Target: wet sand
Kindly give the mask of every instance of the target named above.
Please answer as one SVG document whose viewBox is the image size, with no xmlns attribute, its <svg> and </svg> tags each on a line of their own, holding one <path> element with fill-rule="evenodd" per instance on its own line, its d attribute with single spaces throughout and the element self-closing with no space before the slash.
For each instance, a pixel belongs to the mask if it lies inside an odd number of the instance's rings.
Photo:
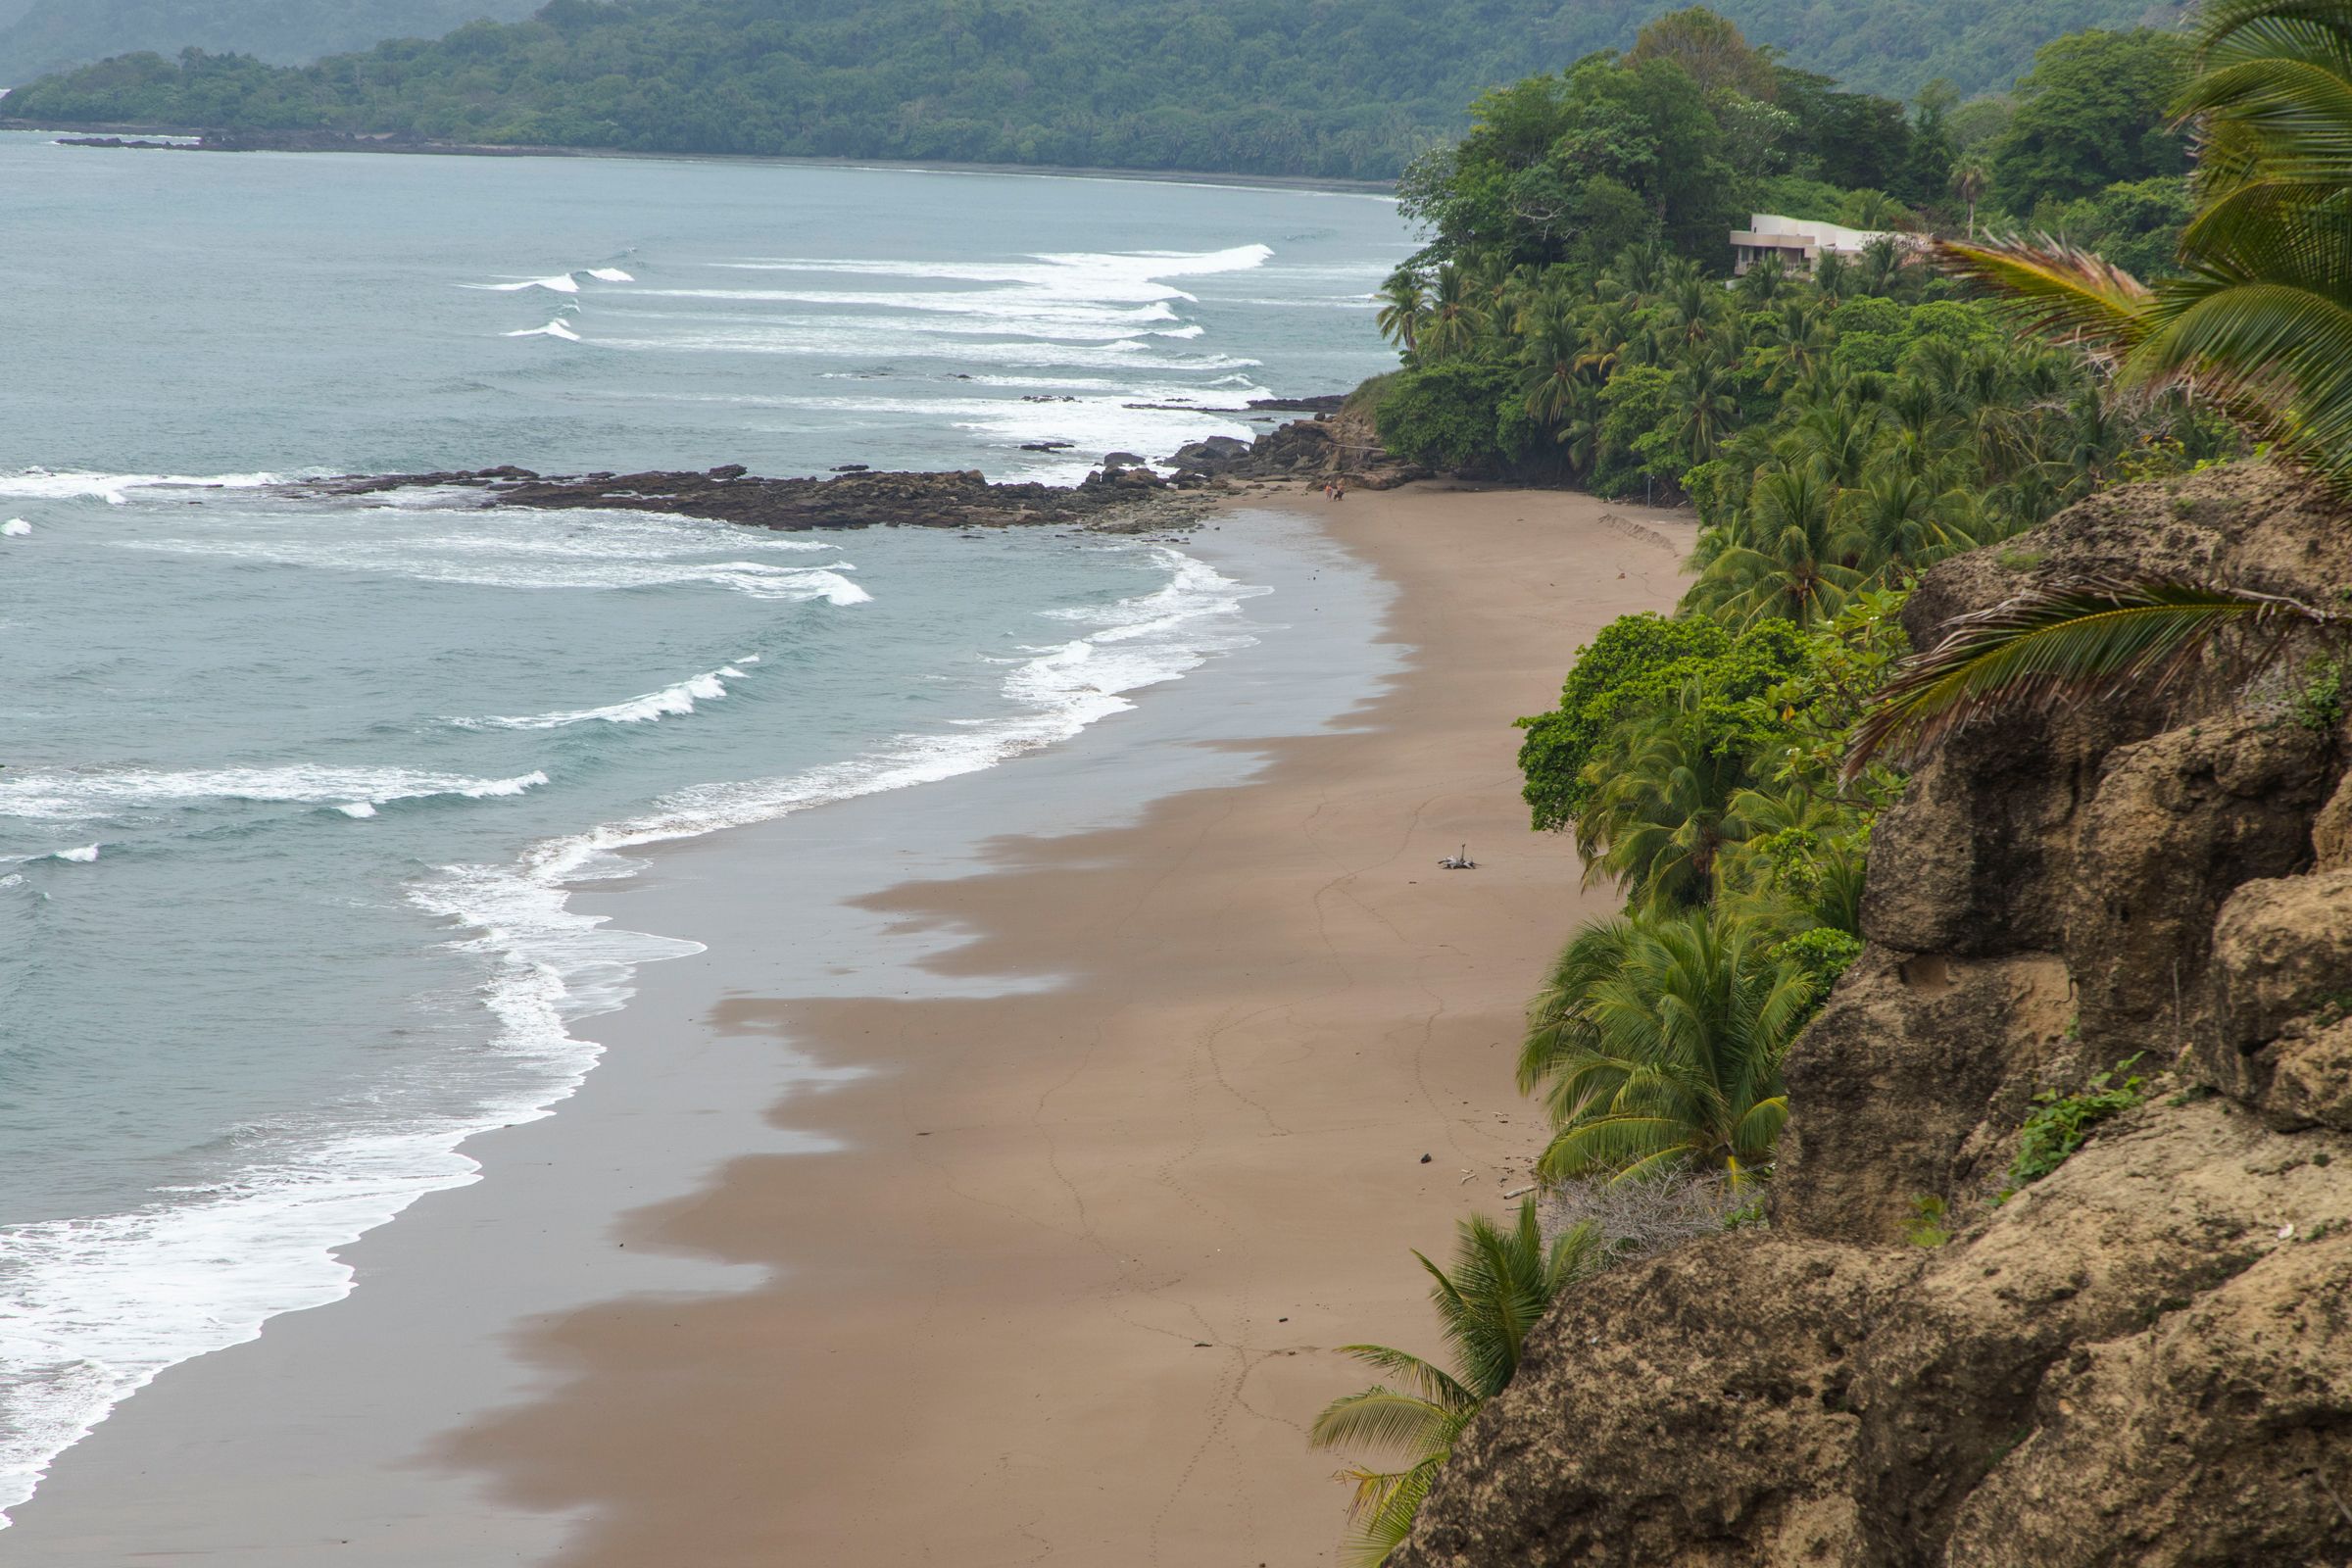
<svg viewBox="0 0 2352 1568">
<path fill-rule="evenodd" d="M 1549 707 L 1574 650 L 1614 615 L 1672 605 L 1690 525 L 1571 495 L 1419 486 L 1387 494 L 1285 497 L 1396 586 L 1388 631 L 1410 652 L 1387 690 L 1330 731 L 1251 743 L 1271 760 L 1243 783 L 1168 796 L 1119 829 L 994 840 L 984 875 L 909 881 L 863 903 L 876 917 L 941 939 L 924 988 L 875 978 L 867 997 L 765 995 L 753 962 L 792 880 L 777 838 L 740 835 L 698 928 L 720 976 L 692 1021 L 632 1006 L 597 1032 L 618 1053 L 655 1034 L 784 1040 L 839 1081 L 786 1101 L 773 1119 L 826 1151 L 733 1159 L 704 1192 L 628 1216 L 618 1243 L 773 1271 L 750 1294 L 623 1299 L 536 1319 L 510 1347 L 536 1372 L 539 1393 L 458 1433 L 436 1457 L 486 1473 L 503 1503 L 585 1520 L 557 1560 L 570 1568 L 899 1568 L 912 1564 L 1290 1565 L 1337 1561 L 1345 1493 L 1303 1431 L 1322 1403 L 1369 1379 L 1332 1348 L 1363 1339 L 1440 1352 L 1411 1248 L 1444 1256 L 1456 1221 L 1524 1183 L 1542 1129 L 1510 1081 L 1522 1007 L 1568 930 L 1615 901 L 1583 892 L 1572 843 L 1527 830 L 1511 719 Z M 1466 843 L 1479 869 L 1448 873 L 1438 860 Z"/>
</svg>

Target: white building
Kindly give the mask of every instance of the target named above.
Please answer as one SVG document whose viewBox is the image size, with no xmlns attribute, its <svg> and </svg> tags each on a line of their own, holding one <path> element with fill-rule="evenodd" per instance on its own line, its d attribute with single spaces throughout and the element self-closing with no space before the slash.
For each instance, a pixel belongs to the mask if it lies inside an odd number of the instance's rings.
<svg viewBox="0 0 2352 1568">
<path fill-rule="evenodd" d="M 1756 263 L 1770 256 L 1779 256 L 1789 273 L 1809 273 L 1822 255 L 1836 255 L 1848 260 L 1857 259 L 1871 242 L 1886 237 L 1907 248 L 1917 244 L 1917 236 L 1859 230 L 1833 223 L 1758 213 L 1752 215 L 1748 230 L 1734 230 L 1730 236 L 1736 255 L 1735 273 L 1743 274 Z"/>
</svg>

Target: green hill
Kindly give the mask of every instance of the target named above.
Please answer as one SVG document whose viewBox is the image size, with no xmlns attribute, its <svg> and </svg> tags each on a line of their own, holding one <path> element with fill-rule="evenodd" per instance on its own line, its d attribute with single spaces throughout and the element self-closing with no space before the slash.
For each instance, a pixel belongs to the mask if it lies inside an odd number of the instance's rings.
<svg viewBox="0 0 2352 1568">
<path fill-rule="evenodd" d="M 666 151 L 821 155 L 1389 178 L 1429 143 L 1461 130 L 1465 106 L 1480 90 L 1631 42 L 1638 24 L 1672 6 L 1655 0 L 553 0 L 525 23 L 467 25 L 435 42 L 398 41 L 291 70 L 247 58 L 128 56 L 27 85 L 8 100 L 10 115 L 50 123 L 120 122 L 243 129 L 405 132 L 455 140 Z M 1719 9 L 1809 69 L 1841 74 L 1849 84 L 1904 92 L 1939 73 L 1967 92 L 2006 87 L 2039 43 L 2077 26 L 2137 23 L 2147 0 L 1724 0 Z M 292 5 L 294 0 L 209 0 L 214 5 Z"/>
<path fill-rule="evenodd" d="M 513 21 L 529 16 L 541 0 L 0 0 L 0 83 L 28 80 L 40 74 L 138 50 L 175 55 L 183 48 L 244 53 L 277 64 L 304 63 L 329 54 L 365 48 L 390 37 L 437 37 L 474 19 Z"/>
</svg>

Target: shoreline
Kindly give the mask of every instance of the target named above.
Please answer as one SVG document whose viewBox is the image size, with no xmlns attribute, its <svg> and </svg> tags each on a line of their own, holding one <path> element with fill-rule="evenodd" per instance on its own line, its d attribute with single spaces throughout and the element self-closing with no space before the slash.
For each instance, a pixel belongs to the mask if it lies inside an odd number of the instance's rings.
<svg viewBox="0 0 2352 1568">
<path fill-rule="evenodd" d="M 417 156 L 611 159 L 773 165 L 893 172 L 1006 174 L 1068 179 L 1114 179 L 1216 188 L 1276 189 L 1394 200 L 1395 180 L 1354 180 L 1332 176 L 1257 174 L 1185 170 L 1146 170 L 1077 166 L 974 163 L 943 160 L 904 160 L 881 157 L 662 151 L 610 148 L 444 142 L 426 138 L 393 140 L 392 134 L 238 132 L 210 128 L 112 122 L 80 126 L 0 118 L 0 130 L 57 135 L 64 145 L 91 145 L 103 150 L 404 154 Z M 283 146 L 258 140 L 245 145 L 201 145 L 212 137 L 284 137 Z M 144 137 L 198 138 L 200 145 L 157 142 L 143 146 L 123 138 Z M 347 141 L 318 139 L 348 135 Z"/>
<path fill-rule="evenodd" d="M 1345 1497 L 1302 1431 L 1320 1405 L 1368 1378 L 1331 1347 L 1362 1339 L 1431 1348 L 1435 1334 L 1409 1248 L 1442 1254 L 1457 1218 L 1498 1208 L 1541 1146 L 1540 1122 L 1511 1086 L 1521 1009 L 1562 939 L 1611 898 L 1581 893 L 1573 844 L 1526 831 L 1510 719 L 1548 702 L 1575 647 L 1615 614 L 1672 604 L 1688 525 L 1658 514 L 1632 525 L 1585 496 L 1421 486 L 1304 514 L 1393 588 L 1383 638 L 1403 648 L 1402 667 L 1342 724 L 1249 743 L 1267 761 L 1248 779 L 1157 799 L 1129 826 L 998 840 L 987 875 L 910 879 L 859 906 L 950 944 L 919 965 L 929 980 L 983 991 L 786 997 L 727 986 L 699 1019 L 712 1037 L 787 1041 L 837 1085 L 771 1117 L 831 1152 L 736 1161 L 695 1198 L 630 1217 L 626 1244 L 765 1269 L 773 1283 L 748 1296 L 604 1303 L 544 1327 L 518 1348 L 550 1376 L 552 1393 L 459 1433 L 444 1456 L 491 1475 L 509 1500 L 594 1521 L 557 1560 L 565 1568 L 621 1568 L 668 1558 L 701 1564 L 973 1562 L 1337 1561 Z M 1456 875 L 1435 863 L 1466 839 L 1482 868 Z"/>
<path fill-rule="evenodd" d="M 1246 1541 L 1324 1557 L 1339 1538 L 1336 1457 L 1306 1451 L 1296 1426 L 1362 1374 L 1321 1348 L 1367 1337 L 1426 1348 L 1433 1333 L 1406 1248 L 1436 1249 L 1533 1153 L 1508 1078 L 1519 1006 L 1575 907 L 1573 847 L 1525 834 L 1507 719 L 1545 704 L 1586 622 L 1673 597 L 1675 548 L 1580 495 L 1425 487 L 1332 508 L 1300 499 L 1246 499 L 1185 547 L 1250 581 L 1284 581 L 1258 625 L 1264 640 L 1061 746 L 963 778 L 651 850 L 634 880 L 575 890 L 575 909 L 709 947 L 640 973 L 635 1002 L 574 1028 L 607 1054 L 558 1115 L 477 1138 L 480 1184 L 428 1198 L 346 1252 L 360 1288 L 332 1309 L 277 1317 L 261 1339 L 171 1369 L 62 1459 L 0 1547 L 65 1565 L 208 1556 L 245 1568 L 309 1568 L 322 1550 L 360 1568 L 668 1561 L 773 1563 L 778 1546 L 824 1545 L 823 1561 L 903 1562 L 915 1551 L 873 1546 L 879 1516 L 907 1508 L 900 1454 L 915 1422 L 956 1462 L 991 1418 L 925 1409 L 1002 1391 L 995 1368 L 1072 1353 L 1085 1372 L 1069 1418 L 1109 1422 L 1063 1470 L 1103 1464 L 1079 1496 L 993 1481 L 1080 1529 L 1180 1474 L 1255 1493 L 1257 1516 L 1212 1506 Z M 1065 1150 L 1089 1223 L 1140 1261 L 1131 1271 L 1043 1204 L 1017 1150 L 995 1172 L 1039 1218 L 940 1231 L 987 1205 L 939 1171 L 986 1149 L 997 1096 L 1055 1065 L 1048 1036 L 1119 992 L 1122 1015 L 1178 1018 L 1236 1003 L 1211 961 L 1174 965 L 1150 922 L 1214 934 L 1254 910 L 1298 951 L 1250 953 L 1306 995 L 1224 1031 L 1221 1069 L 1189 1085 L 1218 1107 L 1234 1088 L 1274 1112 L 1241 1108 L 1245 1222 L 1207 1234 L 1188 1212 L 1118 1190 L 1118 1168 L 1181 1129 L 1171 1081 L 1106 1150 Z M 1305 1080 L 1256 1053 L 1318 1005 L 1356 1008 L 1343 1033 L 1380 1041 L 1460 980 L 1472 987 L 1424 1021 L 1432 1042 L 1488 1033 L 1409 1083 L 1387 1054 L 1363 1083 Z M 970 1108 L 911 1130 L 888 1113 L 909 1088 L 859 1019 L 992 1019 L 955 1082 Z M 1407 956 L 1357 976 L 1333 943 L 1373 939 L 1407 912 L 1346 889 L 1327 857 L 1364 855 L 1366 831 L 1440 920 Z M 1383 755 L 1459 785 L 1446 740 L 1469 733 L 1486 749 L 1469 796 L 1421 801 L 1423 847 L 1397 847 L 1399 798 L 1346 760 Z M 1034 1265 L 1046 1298 L 941 1315 L 928 1334 L 890 1314 L 924 1290 L 1018 1288 Z M 1303 788 L 1347 826 L 1200 852 Z M 1277 1348 L 1192 1319 L 1228 1316 L 1232 1291 L 1297 1297 Z M 826 1340 L 844 1321 L 881 1340 L 845 1396 L 822 1383 L 859 1342 Z M 1394 704 L 1437 681 L 1438 735 L 1410 730 Z M 1236 1125 L 1222 1112 L 1204 1122 L 1199 1165 L 1220 1173 Z M 1212 1416 L 1240 1353 L 1248 1400 L 1285 1413 Z M 1433 868 L 1460 833 L 1488 868 L 1455 880 Z M 1511 681 L 1479 653 L 1508 625 L 1523 649 Z M 1377 569 L 1397 593 L 1382 631 L 1359 580 Z M 1420 975 L 1398 993 L 1384 970 L 1483 964 L 1484 976 Z M 1428 1144 L 1446 1164 L 1390 1159 L 1392 1138 Z M 1400 639 L 1421 651 L 1369 704 Z M 1528 564 L 1570 564 L 1554 604 Z M 1282 560 L 1270 534 L 1327 532 Z M 913 1499 L 953 1510 L 969 1478 Z M 1114 941 L 1102 900 L 1121 905 L 1131 936 Z M 849 1512 L 830 1539 L 814 1495 Z M 1244 1425 L 1250 1464 L 1221 1471 Z M 1623 559 L 1645 583 L 1597 569 Z"/>
</svg>

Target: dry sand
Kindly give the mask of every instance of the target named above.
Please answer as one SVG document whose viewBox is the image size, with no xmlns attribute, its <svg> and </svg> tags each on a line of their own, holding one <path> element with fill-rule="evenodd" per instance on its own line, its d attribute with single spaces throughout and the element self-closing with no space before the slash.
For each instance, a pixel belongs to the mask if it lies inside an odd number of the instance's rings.
<svg viewBox="0 0 2352 1568">
<path fill-rule="evenodd" d="M 785 1120 L 841 1137 L 844 1152 L 737 1161 L 711 1192 L 633 1219 L 625 1238 L 776 1268 L 766 1292 L 696 1301 L 624 1301 L 570 1314 L 518 1348 L 559 1377 L 555 1396 L 464 1432 L 450 1456 L 493 1472 L 511 1501 L 599 1511 L 564 1568 L 893 1568 L 1055 1562 L 1098 1568 L 1334 1562 L 1346 1494 L 1303 1431 L 1320 1405 L 1368 1378 L 1332 1348 L 1364 1339 L 1440 1351 L 1411 1248 L 1444 1256 L 1459 1217 L 1502 1208 L 1541 1142 L 1539 1119 L 1511 1087 L 1521 1008 L 1570 927 L 1614 901 L 1583 892 L 1572 843 L 1527 830 L 1511 719 L 1549 707 L 1573 651 L 1612 616 L 1672 604 L 1690 527 L 1573 495 L 1422 487 L 1307 506 L 1399 588 L 1391 630 L 1416 652 L 1351 729 L 1279 742 L 1271 765 L 1244 785 L 1172 796 L 1121 831 L 998 842 L 993 876 L 898 887 L 877 907 L 980 933 L 941 963 L 956 973 L 1065 977 L 1050 988 L 982 1000 L 715 1000 L 712 1030 L 772 1029 L 827 1062 L 874 1069 L 847 1087 L 792 1101 Z M 1447 873 L 1439 858 L 1466 842 L 1480 868 Z"/>
</svg>

